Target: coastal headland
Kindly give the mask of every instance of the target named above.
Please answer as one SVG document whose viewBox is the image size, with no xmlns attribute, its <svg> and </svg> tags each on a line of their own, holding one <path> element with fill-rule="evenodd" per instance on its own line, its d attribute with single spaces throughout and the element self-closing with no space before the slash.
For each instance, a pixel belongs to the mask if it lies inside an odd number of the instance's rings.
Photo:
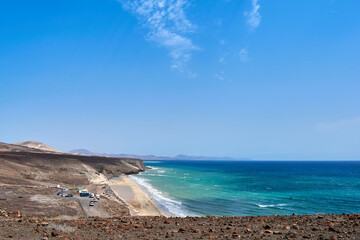
<svg viewBox="0 0 360 240">
<path fill-rule="evenodd" d="M 72 239 L 360 239 L 360 214 L 292 216 L 240 217 L 189 217 L 183 218 L 169 217 L 126 175 L 135 174 L 143 171 L 147 168 L 141 159 L 81 155 L 61 152 L 41 143 L 28 141 L 16 144 L 0 143 L 0 239 L 45 239 L 49 238 Z"/>
<path fill-rule="evenodd" d="M 164 214 L 152 200 L 134 183 L 125 176 L 132 174 L 136 174 L 147 169 L 143 162 L 139 159 L 90 156 L 71 154 L 55 151 L 51 147 L 47 148 L 45 144 L 24 142 L 26 145 L 17 145 L 0 143 L 0 159 L 1 163 L 0 176 L 0 208 L 10 213 L 18 211 L 27 216 L 72 217 L 84 217 L 139 216 L 163 216 Z M 101 200 L 89 208 L 89 198 L 80 197 L 79 189 L 99 195 Z M 65 189 L 67 196 L 71 193 L 72 197 L 59 197 L 58 193 Z M 39 149 L 27 146 L 39 146 Z"/>
</svg>

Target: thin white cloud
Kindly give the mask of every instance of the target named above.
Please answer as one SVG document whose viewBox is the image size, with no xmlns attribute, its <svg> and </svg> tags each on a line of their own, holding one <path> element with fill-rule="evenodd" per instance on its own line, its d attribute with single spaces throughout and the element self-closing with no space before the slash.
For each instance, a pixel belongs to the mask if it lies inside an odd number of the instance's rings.
<svg viewBox="0 0 360 240">
<path fill-rule="evenodd" d="M 222 75 L 218 74 L 215 74 L 215 78 L 221 81 L 224 81 L 225 79 Z"/>
<path fill-rule="evenodd" d="M 194 79 L 197 78 L 198 75 L 196 73 L 189 71 L 187 74 L 190 79 Z"/>
<path fill-rule="evenodd" d="M 341 120 L 333 122 L 323 123 L 318 124 L 317 127 L 319 129 L 335 129 L 347 127 L 351 127 L 358 126 L 360 127 L 360 117 L 356 117 L 358 118 L 349 119 L 345 120 Z"/>
<path fill-rule="evenodd" d="M 247 24 L 249 25 L 250 29 L 251 30 L 255 30 L 260 24 L 261 20 L 261 16 L 259 12 L 260 5 L 258 4 L 259 0 L 251 0 L 252 2 L 252 8 L 250 12 L 244 12 L 244 14 L 247 18 Z"/>
<path fill-rule="evenodd" d="M 248 62 L 249 58 L 248 57 L 248 50 L 246 48 L 242 48 L 239 53 L 240 60 L 243 62 Z"/>
<path fill-rule="evenodd" d="M 168 49 L 169 54 L 173 61 L 172 67 L 182 71 L 189 60 L 194 50 L 198 49 L 198 47 L 194 45 L 192 41 L 186 34 L 194 31 L 195 27 L 187 18 L 184 10 L 188 5 L 187 0 L 118 0 L 122 3 L 123 7 L 133 13 L 141 22 L 145 26 L 149 29 L 147 38 L 158 43 L 160 45 Z"/>
<path fill-rule="evenodd" d="M 225 58 L 224 57 L 220 57 L 219 59 L 219 63 L 225 63 Z"/>
<path fill-rule="evenodd" d="M 232 79 L 227 78 L 223 75 L 225 75 L 225 73 L 226 72 L 222 71 L 221 72 L 214 75 L 214 77 L 218 80 L 223 81 L 232 82 Z"/>
</svg>

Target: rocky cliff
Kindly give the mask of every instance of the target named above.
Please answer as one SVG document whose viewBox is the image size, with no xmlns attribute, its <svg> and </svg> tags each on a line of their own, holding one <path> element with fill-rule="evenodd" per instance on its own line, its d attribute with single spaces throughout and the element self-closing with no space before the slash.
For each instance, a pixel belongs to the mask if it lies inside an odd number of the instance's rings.
<svg viewBox="0 0 360 240">
<path fill-rule="evenodd" d="M 136 174 L 146 169 L 145 165 L 141 159 L 121 158 L 98 156 L 86 156 L 55 152 L 51 152 L 27 147 L 10 144 L 0 143 L 0 183 L 12 184 L 11 183 L 33 184 L 41 182 L 55 182 L 71 184 L 83 184 L 89 182 L 88 175 L 89 169 L 93 169 L 98 175 L 102 174 L 109 178 L 123 174 Z"/>
</svg>

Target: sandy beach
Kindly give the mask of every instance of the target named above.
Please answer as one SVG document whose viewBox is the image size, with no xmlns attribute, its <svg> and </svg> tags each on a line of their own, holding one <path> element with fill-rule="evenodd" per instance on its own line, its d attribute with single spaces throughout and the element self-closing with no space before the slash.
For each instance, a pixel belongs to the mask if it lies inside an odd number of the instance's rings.
<svg viewBox="0 0 360 240">
<path fill-rule="evenodd" d="M 131 216 L 166 216 L 166 214 L 151 200 L 147 194 L 140 189 L 141 188 L 125 175 L 121 175 L 121 176 L 109 179 L 109 185 L 111 189 L 118 198 L 126 204 L 130 211 Z"/>
</svg>

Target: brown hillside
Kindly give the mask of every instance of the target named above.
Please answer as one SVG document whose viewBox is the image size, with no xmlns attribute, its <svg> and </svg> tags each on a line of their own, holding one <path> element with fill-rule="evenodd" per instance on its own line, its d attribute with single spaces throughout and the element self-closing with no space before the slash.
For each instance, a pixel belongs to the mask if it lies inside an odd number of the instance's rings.
<svg viewBox="0 0 360 240">
<path fill-rule="evenodd" d="M 34 149 L 38 149 L 44 151 L 50 152 L 63 153 L 63 152 L 56 149 L 43 143 L 35 141 L 22 141 L 24 142 L 13 143 L 13 145 L 17 145 Z"/>
<path fill-rule="evenodd" d="M 0 209 L 10 212 L 20 211 L 27 216 L 33 215 L 44 216 L 58 216 L 62 215 L 71 216 L 102 216 L 124 216 L 129 215 L 129 210 L 108 191 L 107 180 L 112 177 L 124 174 L 135 174 L 145 170 L 145 164 L 139 159 L 105 157 L 97 156 L 83 156 L 64 153 L 47 152 L 42 150 L 12 144 L 0 143 Z M 57 196 L 58 189 L 48 187 L 59 185 L 66 188 L 71 189 L 83 187 L 95 193 L 100 193 L 107 192 L 111 195 L 103 196 L 101 201 L 97 206 L 94 211 L 84 211 L 84 202 L 89 205 L 88 200 L 81 200 L 75 197 L 67 198 Z M 76 195 L 75 190 L 69 192 Z"/>
<path fill-rule="evenodd" d="M 66 154 L 55 154 L 39 152 L 14 152 L 16 151 L 8 152 L 2 151 L 0 154 L 0 160 L 2 168 L 0 170 L 0 183 L 32 183 L 36 182 L 40 183 L 48 182 L 74 184 L 83 184 L 88 182 L 87 174 L 88 170 L 86 166 L 93 168 L 97 173 L 102 174 L 109 178 L 123 174 L 135 174 L 145 169 L 144 163 L 140 160 L 136 159 L 114 158 L 94 156 L 86 156 Z"/>
</svg>

